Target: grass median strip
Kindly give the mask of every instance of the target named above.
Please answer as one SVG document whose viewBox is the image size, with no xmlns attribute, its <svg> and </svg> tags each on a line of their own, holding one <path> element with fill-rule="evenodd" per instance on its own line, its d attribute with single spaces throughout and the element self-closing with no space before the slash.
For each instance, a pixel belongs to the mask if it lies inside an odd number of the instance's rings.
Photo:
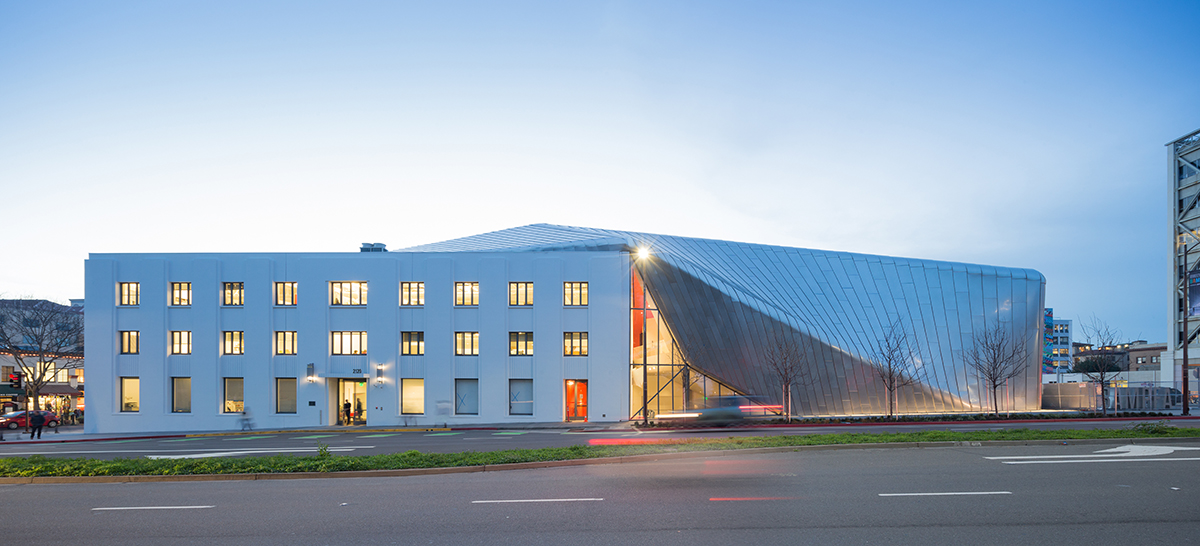
<svg viewBox="0 0 1200 546">
<path fill-rule="evenodd" d="M 664 453 L 775 447 L 888 443 L 1056 440 L 1193 437 L 1200 436 L 1200 429 L 1163 427 L 1152 430 L 1123 429 L 1113 430 L 1034 430 L 1024 429 L 958 432 L 950 431 L 929 431 L 894 433 L 852 433 L 734 437 L 715 439 L 662 439 L 647 443 L 616 445 L 579 445 L 567 447 L 452 453 L 424 453 L 413 450 L 391 454 L 352 456 L 334 455 L 325 450 L 314 456 L 284 455 L 219 459 L 175 459 L 122 458 L 111 460 L 80 458 L 51 458 L 39 455 L 0 458 L 0 477 L 172 475 L 316 472 L 324 472 L 455 467 L 567 460 Z"/>
</svg>

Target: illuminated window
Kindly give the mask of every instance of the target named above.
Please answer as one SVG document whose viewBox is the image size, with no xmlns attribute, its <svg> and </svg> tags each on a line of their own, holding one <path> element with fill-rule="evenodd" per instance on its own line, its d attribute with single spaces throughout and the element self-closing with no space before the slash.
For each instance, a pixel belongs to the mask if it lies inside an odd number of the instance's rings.
<svg viewBox="0 0 1200 546">
<path fill-rule="evenodd" d="M 171 285 L 171 306 L 190 306 L 192 302 L 192 291 L 190 282 L 173 282 Z"/>
<path fill-rule="evenodd" d="M 244 282 L 225 282 L 223 285 L 223 305 L 228 306 L 240 306 L 244 305 Z"/>
<path fill-rule="evenodd" d="M 510 332 L 510 355 L 521 356 L 533 355 L 533 332 Z"/>
<path fill-rule="evenodd" d="M 367 332 L 363 331 L 336 331 L 331 333 L 331 355 L 367 355 Z"/>
<path fill-rule="evenodd" d="M 190 331 L 171 331 L 171 354 L 176 355 L 184 355 L 191 354 L 191 342 L 192 336 Z"/>
<path fill-rule="evenodd" d="M 477 306 L 479 299 L 479 282 L 457 282 L 455 285 L 455 301 L 454 305 L 459 306 Z"/>
<path fill-rule="evenodd" d="M 424 414 L 424 379 L 401 379 L 401 410 L 402 414 Z"/>
<path fill-rule="evenodd" d="M 417 356 L 424 355 L 424 337 L 423 332 L 402 332 L 401 349 L 402 355 L 411 356 Z"/>
<path fill-rule="evenodd" d="M 509 306 L 531 306 L 533 303 L 533 282 L 509 282 Z"/>
<path fill-rule="evenodd" d="M 120 338 L 121 346 L 120 350 L 121 354 L 139 354 L 139 331 L 120 331 Z"/>
<path fill-rule="evenodd" d="M 244 332 L 240 331 L 223 331 L 223 355 L 239 355 L 244 354 L 244 346 L 243 344 Z"/>
<path fill-rule="evenodd" d="M 294 378 L 276 378 L 276 413 L 291 413 L 293 414 L 297 412 L 297 392 L 296 388 L 297 380 Z"/>
<path fill-rule="evenodd" d="M 425 302 L 425 288 L 423 282 L 405 282 L 401 284 L 401 306 L 423 306 Z"/>
<path fill-rule="evenodd" d="M 275 331 L 275 355 L 296 355 L 298 351 L 297 332 L 293 331 Z"/>
<path fill-rule="evenodd" d="M 140 284 L 135 282 L 130 283 L 119 283 L 120 301 L 120 306 L 135 306 L 139 305 L 140 297 Z"/>
<path fill-rule="evenodd" d="M 479 343 L 479 332 L 455 332 L 455 354 L 461 356 L 471 356 L 478 355 Z"/>
<path fill-rule="evenodd" d="M 224 378 L 224 401 L 223 412 L 228 413 L 240 413 L 244 411 L 244 385 L 243 378 Z"/>
<path fill-rule="evenodd" d="M 368 282 L 331 282 L 331 305 L 340 306 L 363 306 L 367 305 L 368 288 Z"/>
<path fill-rule="evenodd" d="M 564 306 L 588 306 L 588 282 L 564 282 Z"/>
<path fill-rule="evenodd" d="M 275 290 L 275 306 L 293 306 L 297 305 L 297 282 L 274 282 Z"/>
<path fill-rule="evenodd" d="M 121 399 L 120 412 L 139 412 L 140 384 L 138 377 L 120 377 L 121 395 Z"/>
<path fill-rule="evenodd" d="M 564 356 L 587 356 L 588 352 L 588 332 L 564 332 Z"/>
<path fill-rule="evenodd" d="M 172 377 L 172 413 L 191 413 L 191 377 Z"/>
</svg>

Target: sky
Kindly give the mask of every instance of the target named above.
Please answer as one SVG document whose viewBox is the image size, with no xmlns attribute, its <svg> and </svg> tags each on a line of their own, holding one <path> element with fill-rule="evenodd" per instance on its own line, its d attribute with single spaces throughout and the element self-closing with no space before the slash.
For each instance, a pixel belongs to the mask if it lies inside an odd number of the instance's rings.
<svg viewBox="0 0 1200 546">
<path fill-rule="evenodd" d="M 683 2 L 271 2 L 2 2 L 0 15 L 0 295 L 60 300 L 84 297 L 83 264 L 90 252 L 355 252 L 362 242 L 382 242 L 396 249 L 536 222 L 1037 269 L 1047 278 L 1046 303 L 1059 319 L 1101 319 L 1131 339 L 1166 342 L 1169 322 L 1171 232 L 1166 143 L 1200 128 L 1200 73 L 1194 62 L 1200 1 L 932 1 Z"/>
</svg>

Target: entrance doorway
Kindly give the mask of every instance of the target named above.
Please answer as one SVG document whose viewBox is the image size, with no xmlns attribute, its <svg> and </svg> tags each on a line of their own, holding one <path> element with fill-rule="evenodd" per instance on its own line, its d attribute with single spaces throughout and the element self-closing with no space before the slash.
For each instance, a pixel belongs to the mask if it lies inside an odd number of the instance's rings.
<svg viewBox="0 0 1200 546">
<path fill-rule="evenodd" d="M 336 421 L 336 425 L 366 425 L 366 409 L 367 405 L 366 394 L 366 381 L 358 379 L 339 379 L 336 396 L 338 415 Z"/>
<path fill-rule="evenodd" d="M 566 421 L 587 421 L 588 417 L 587 408 L 587 380 L 565 380 L 566 394 Z"/>
</svg>

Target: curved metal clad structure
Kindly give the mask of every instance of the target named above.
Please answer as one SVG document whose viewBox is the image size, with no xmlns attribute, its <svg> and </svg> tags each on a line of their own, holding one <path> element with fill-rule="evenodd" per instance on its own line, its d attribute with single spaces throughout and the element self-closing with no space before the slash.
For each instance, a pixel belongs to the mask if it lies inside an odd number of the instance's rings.
<svg viewBox="0 0 1200 546">
<path fill-rule="evenodd" d="M 609 230 L 538 224 L 405 249 L 410 252 L 514 252 L 556 250 L 650 250 L 650 256 L 633 263 L 690 365 L 744 392 L 762 395 L 777 403 L 782 398 L 779 380 L 763 366 L 764 351 L 779 335 L 793 338 L 803 347 L 809 379 L 797 387 L 796 410 L 803 415 L 846 415 L 887 413 L 887 393 L 869 361 L 885 332 L 894 327 L 903 331 L 913 347 L 906 373 L 921 378 L 918 383 L 900 390 L 896 396 L 897 411 L 904 413 L 975 412 L 991 408 L 988 390 L 962 359 L 978 333 L 1000 326 L 1029 347 L 1023 372 L 1009 382 L 999 395 L 1001 411 L 1032 411 L 1040 409 L 1040 348 L 1045 279 L 1035 270 L 815 250 Z"/>
</svg>

